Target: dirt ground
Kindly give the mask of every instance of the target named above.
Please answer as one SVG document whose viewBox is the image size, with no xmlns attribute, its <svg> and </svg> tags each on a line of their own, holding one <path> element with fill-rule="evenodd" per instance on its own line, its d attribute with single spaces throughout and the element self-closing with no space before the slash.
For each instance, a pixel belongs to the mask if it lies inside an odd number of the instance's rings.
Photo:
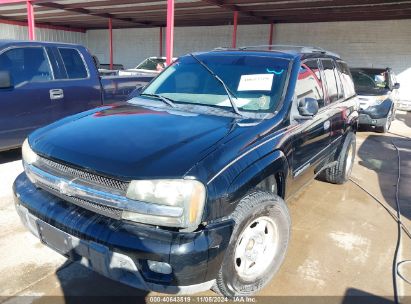
<svg viewBox="0 0 411 304">
<path fill-rule="evenodd" d="M 283 300 L 293 296 L 321 297 L 327 296 L 325 303 L 332 299 L 340 303 L 351 303 L 349 296 L 371 295 L 385 303 L 393 302 L 394 288 L 393 260 L 397 242 L 396 202 L 395 198 L 398 174 L 398 155 L 393 143 L 398 147 L 401 158 L 401 178 L 399 195 L 403 224 L 411 230 L 411 113 L 399 112 L 389 133 L 359 132 L 357 136 L 357 155 L 351 181 L 341 186 L 315 181 L 305 188 L 294 198 L 288 202 L 293 222 L 291 243 L 285 262 L 271 283 L 261 292 L 260 296 L 283 296 Z M 19 151 L 0 152 L 0 303 L 70 302 L 71 296 L 96 296 L 139 295 L 148 302 L 152 302 L 153 293 L 146 293 L 107 279 L 81 266 L 69 262 L 63 257 L 43 245 L 21 225 L 14 209 L 11 192 L 12 181 L 22 170 Z M 398 253 L 398 261 L 411 259 L 411 241 L 403 231 Z M 397 294 L 402 297 L 411 295 L 410 285 L 397 276 Z M 411 280 L 411 268 L 404 264 L 400 268 L 401 275 Z M 211 290 L 200 295 L 215 295 Z"/>
</svg>

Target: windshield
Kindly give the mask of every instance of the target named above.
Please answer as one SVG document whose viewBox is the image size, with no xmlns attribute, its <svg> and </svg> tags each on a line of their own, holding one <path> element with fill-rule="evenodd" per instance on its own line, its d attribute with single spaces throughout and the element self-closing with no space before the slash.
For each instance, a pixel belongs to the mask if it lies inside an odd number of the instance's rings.
<svg viewBox="0 0 411 304">
<path fill-rule="evenodd" d="M 151 70 L 156 71 L 160 69 L 164 69 L 166 60 L 161 58 L 147 58 L 147 59 L 140 63 L 135 69 L 140 69 Z"/>
<path fill-rule="evenodd" d="M 352 75 L 356 90 L 358 91 L 371 90 L 378 90 L 385 89 L 388 84 L 387 76 L 387 72 L 382 70 L 381 71 L 371 70 L 352 70 Z"/>
<path fill-rule="evenodd" d="M 232 100 L 240 111 L 247 111 L 261 113 L 271 113 L 275 111 L 281 99 L 286 80 L 289 60 L 252 55 L 207 54 L 195 56 L 202 62 L 226 84 L 228 89 L 232 94 Z M 232 105 L 224 85 L 193 57 L 187 56 L 181 58 L 162 73 L 142 92 L 146 94 L 161 95 L 172 100 L 176 104 L 183 103 L 228 108 L 231 112 Z"/>
</svg>

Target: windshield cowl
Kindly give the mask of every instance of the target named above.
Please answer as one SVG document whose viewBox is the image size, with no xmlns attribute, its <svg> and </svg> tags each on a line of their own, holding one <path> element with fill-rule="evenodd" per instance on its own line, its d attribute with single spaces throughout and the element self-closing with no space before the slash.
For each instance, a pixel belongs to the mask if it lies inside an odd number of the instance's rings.
<svg viewBox="0 0 411 304">
<path fill-rule="evenodd" d="M 202 104 L 174 103 L 175 107 L 171 108 L 164 103 L 160 100 L 148 98 L 142 96 L 140 97 L 135 97 L 127 101 L 127 103 L 138 106 L 141 106 L 158 109 L 162 111 L 175 112 L 173 113 L 179 112 L 179 114 L 184 112 L 194 114 L 202 114 L 235 118 L 240 120 L 247 119 L 252 119 L 259 120 L 271 118 L 275 114 L 259 113 L 254 113 L 242 112 L 241 115 L 236 114 L 233 112 L 224 108 L 210 106 Z"/>
</svg>

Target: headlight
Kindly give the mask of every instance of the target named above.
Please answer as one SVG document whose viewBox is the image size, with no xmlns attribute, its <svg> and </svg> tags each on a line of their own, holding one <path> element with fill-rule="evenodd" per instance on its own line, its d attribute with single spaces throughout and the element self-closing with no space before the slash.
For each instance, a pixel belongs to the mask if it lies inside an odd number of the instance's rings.
<svg viewBox="0 0 411 304">
<path fill-rule="evenodd" d="M 388 95 L 383 95 L 375 97 L 374 101 L 371 105 L 371 106 L 376 105 L 378 105 L 385 101 L 387 98 L 388 100 Z"/>
<path fill-rule="evenodd" d="M 154 225 L 175 227 L 184 228 L 194 228 L 200 223 L 202 215 L 205 199 L 205 187 L 201 182 L 194 180 L 180 180 L 166 179 L 164 180 L 136 180 L 131 182 L 127 190 L 126 196 L 130 199 L 138 201 L 145 202 L 152 204 L 154 209 L 161 209 L 161 206 L 167 206 L 167 208 L 174 210 L 173 214 L 164 214 L 160 216 L 143 214 L 133 211 L 123 211 L 122 218 L 137 222 L 149 223 Z"/>
<path fill-rule="evenodd" d="M 23 144 L 22 147 L 22 157 L 24 162 L 28 164 L 32 164 L 36 162 L 38 158 L 38 156 L 31 148 L 28 142 L 28 139 L 26 139 Z"/>
</svg>

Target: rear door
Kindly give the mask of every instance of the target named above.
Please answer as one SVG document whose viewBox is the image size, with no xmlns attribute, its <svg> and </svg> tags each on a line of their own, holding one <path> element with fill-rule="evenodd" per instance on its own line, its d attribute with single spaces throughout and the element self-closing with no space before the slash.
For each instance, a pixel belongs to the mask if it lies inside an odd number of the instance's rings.
<svg viewBox="0 0 411 304">
<path fill-rule="evenodd" d="M 294 178 L 291 193 L 296 191 L 313 178 L 317 165 L 327 156 L 330 140 L 330 134 L 331 130 L 329 116 L 329 110 L 323 88 L 323 75 L 317 59 L 312 59 L 303 61 L 300 69 L 295 91 L 295 95 L 293 108 L 297 111 L 296 105 L 300 99 L 308 97 L 317 99 L 319 106 L 319 112 L 314 117 L 309 119 L 296 116 L 296 121 L 299 125 L 299 130 L 296 134 L 294 142 L 293 165 L 293 176 Z"/>
<path fill-rule="evenodd" d="M 25 46 L 13 47 L 3 50 L 0 54 L 0 70 L 9 72 L 14 86 L 10 89 L 0 89 L 0 150 L 16 147 L 20 145 L 28 134 L 35 129 L 51 122 L 54 104 L 50 98 L 50 92 L 54 79 L 54 71 L 51 66 L 50 62 L 49 55 L 43 46 Z"/>
<path fill-rule="evenodd" d="M 89 68 L 83 54 L 77 47 L 65 46 L 63 47 L 53 47 L 53 54 L 55 61 L 60 67 L 60 72 L 56 77 L 53 88 L 54 92 L 53 101 L 55 104 L 53 115 L 53 119 L 55 120 L 93 108 L 101 105 L 101 89 L 99 76 L 94 66 Z"/>
</svg>

